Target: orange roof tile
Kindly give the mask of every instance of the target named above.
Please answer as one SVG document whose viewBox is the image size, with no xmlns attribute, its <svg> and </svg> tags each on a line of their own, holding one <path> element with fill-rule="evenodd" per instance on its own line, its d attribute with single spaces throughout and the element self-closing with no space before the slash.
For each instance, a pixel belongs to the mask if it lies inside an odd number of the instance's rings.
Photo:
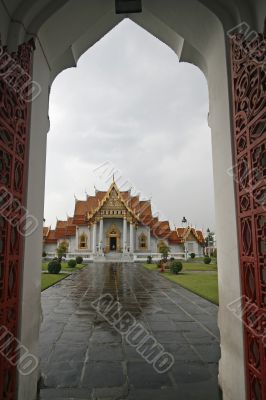
<svg viewBox="0 0 266 400">
<path fill-rule="evenodd" d="M 48 235 L 45 237 L 44 242 L 46 244 L 55 244 L 57 243 L 57 239 L 55 235 L 55 230 L 49 230 Z"/>
<path fill-rule="evenodd" d="M 185 239 L 191 232 L 199 243 L 204 243 L 203 233 L 199 230 L 189 227 L 176 228 L 176 230 L 172 231 L 169 224 L 169 221 L 159 221 L 158 217 L 154 216 L 153 217 L 151 204 L 150 200 L 140 200 L 138 195 L 132 197 L 130 191 L 119 191 L 122 201 L 124 201 L 126 207 L 135 215 L 137 220 L 142 224 L 150 227 L 152 235 L 162 239 L 169 239 L 169 242 L 174 243 L 184 243 Z M 76 225 L 81 225 L 88 224 L 91 217 L 100 206 L 112 187 L 114 187 L 119 190 L 113 182 L 108 191 L 96 191 L 94 196 L 87 195 L 86 200 L 76 200 L 75 205 L 74 217 L 69 217 L 67 221 L 57 221 L 56 228 L 51 235 L 58 238 L 75 235 L 76 229 Z M 47 230 L 44 230 L 44 235 L 47 234 Z"/>
<path fill-rule="evenodd" d="M 203 232 L 199 230 L 195 230 L 194 228 L 187 226 L 189 227 L 181 228 L 176 228 L 176 231 L 178 236 L 181 240 L 183 242 L 185 241 L 187 236 L 191 233 L 200 244 L 202 244 L 204 243 L 204 239 Z"/>
</svg>

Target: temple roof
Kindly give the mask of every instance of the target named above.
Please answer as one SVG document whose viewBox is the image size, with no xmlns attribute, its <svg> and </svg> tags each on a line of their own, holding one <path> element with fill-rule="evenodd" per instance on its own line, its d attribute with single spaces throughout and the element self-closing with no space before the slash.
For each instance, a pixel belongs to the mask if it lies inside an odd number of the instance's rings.
<svg viewBox="0 0 266 400">
<path fill-rule="evenodd" d="M 177 228 L 176 230 L 178 237 L 179 238 L 183 241 L 182 242 L 186 241 L 186 240 L 191 233 L 200 244 L 203 244 L 205 240 L 203 234 L 204 233 L 200 230 L 196 230 L 196 229 L 189 226 L 187 227 Z"/>
<path fill-rule="evenodd" d="M 152 208 L 150 200 L 140 200 L 139 196 L 132 196 L 130 191 L 120 191 L 114 181 L 107 191 L 95 191 L 95 196 L 87 195 L 86 200 L 76 200 L 75 203 L 74 215 L 66 220 L 57 220 L 55 231 L 47 227 L 44 227 L 43 236 L 45 243 L 54 243 L 58 239 L 76 235 L 76 226 L 81 226 L 88 225 L 94 221 L 96 216 L 100 213 L 102 209 L 108 209 L 109 205 L 119 208 L 123 208 L 125 213 L 135 222 L 142 225 L 149 226 L 151 230 L 151 234 L 155 237 L 162 240 L 165 239 L 174 244 L 183 244 L 191 233 L 200 244 L 204 244 L 204 237 L 201 231 L 190 227 L 182 228 L 177 228 L 171 231 L 169 221 L 161 221 L 152 214 Z"/>
<path fill-rule="evenodd" d="M 48 227 L 43 227 L 43 241 L 47 244 L 55 244 L 57 243 L 57 239 L 55 234 L 55 230 L 52 230 Z"/>
</svg>

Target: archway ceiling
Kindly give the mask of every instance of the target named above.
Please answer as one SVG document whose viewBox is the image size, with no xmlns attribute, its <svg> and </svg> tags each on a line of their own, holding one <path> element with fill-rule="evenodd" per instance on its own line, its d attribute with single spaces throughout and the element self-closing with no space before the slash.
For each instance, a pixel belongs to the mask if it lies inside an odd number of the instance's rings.
<svg viewBox="0 0 266 400">
<path fill-rule="evenodd" d="M 121 21 L 126 16 L 114 14 L 114 0 L 24 0 L 1 0 L 11 20 L 7 41 L 10 48 L 14 48 L 20 43 L 33 36 L 37 36 L 44 53 L 51 72 L 51 80 L 62 70 L 68 67 L 75 66 L 79 57 L 90 47 Z M 143 13 L 129 15 L 132 20 L 172 48 L 175 53 L 185 61 L 197 64 L 202 70 L 206 69 L 204 62 L 204 51 L 208 51 L 208 42 L 212 40 L 212 34 L 220 21 L 226 27 L 233 26 L 242 20 L 246 21 L 256 28 L 257 18 L 257 9 L 260 5 L 260 1 L 254 3 L 250 0 L 243 1 L 237 0 L 182 0 L 164 0 L 162 9 L 162 0 L 143 0 Z"/>
</svg>

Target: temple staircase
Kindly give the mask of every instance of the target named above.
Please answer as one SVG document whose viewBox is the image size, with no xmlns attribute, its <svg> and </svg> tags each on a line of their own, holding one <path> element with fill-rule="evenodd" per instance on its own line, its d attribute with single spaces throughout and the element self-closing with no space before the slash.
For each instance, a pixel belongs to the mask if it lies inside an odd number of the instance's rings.
<svg viewBox="0 0 266 400">
<path fill-rule="evenodd" d="M 124 254 L 124 253 L 115 252 L 111 252 L 104 255 L 100 255 L 94 256 L 94 262 L 112 262 L 116 263 L 129 262 L 133 262 L 133 255 L 129 253 Z"/>
</svg>

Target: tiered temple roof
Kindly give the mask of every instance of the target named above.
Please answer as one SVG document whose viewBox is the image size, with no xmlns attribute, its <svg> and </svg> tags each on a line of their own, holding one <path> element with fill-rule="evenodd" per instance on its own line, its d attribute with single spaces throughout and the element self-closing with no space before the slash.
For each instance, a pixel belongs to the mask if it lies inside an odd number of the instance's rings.
<svg viewBox="0 0 266 400">
<path fill-rule="evenodd" d="M 181 244 L 185 242 L 189 235 L 193 235 L 196 240 L 201 244 L 205 243 L 202 231 L 190 227 L 182 228 L 176 228 L 175 230 L 171 230 L 169 221 L 161 221 L 152 214 L 152 209 L 150 200 L 140 200 L 138 196 L 132 196 L 130 191 L 119 191 L 114 181 L 108 191 L 96 191 L 94 196 L 87 195 L 86 200 L 75 200 L 75 208 L 73 217 L 68 217 L 67 220 L 57 220 L 55 231 L 45 226 L 43 232 L 43 239 L 46 244 L 52 243 L 56 243 L 58 238 L 66 238 L 69 236 L 75 236 L 76 232 L 76 226 L 90 225 L 96 213 L 103 206 L 110 196 L 111 190 L 116 190 L 120 200 L 126 208 L 134 217 L 136 221 L 141 224 L 150 227 L 152 235 L 159 239 L 167 239 L 170 244 Z"/>
</svg>

